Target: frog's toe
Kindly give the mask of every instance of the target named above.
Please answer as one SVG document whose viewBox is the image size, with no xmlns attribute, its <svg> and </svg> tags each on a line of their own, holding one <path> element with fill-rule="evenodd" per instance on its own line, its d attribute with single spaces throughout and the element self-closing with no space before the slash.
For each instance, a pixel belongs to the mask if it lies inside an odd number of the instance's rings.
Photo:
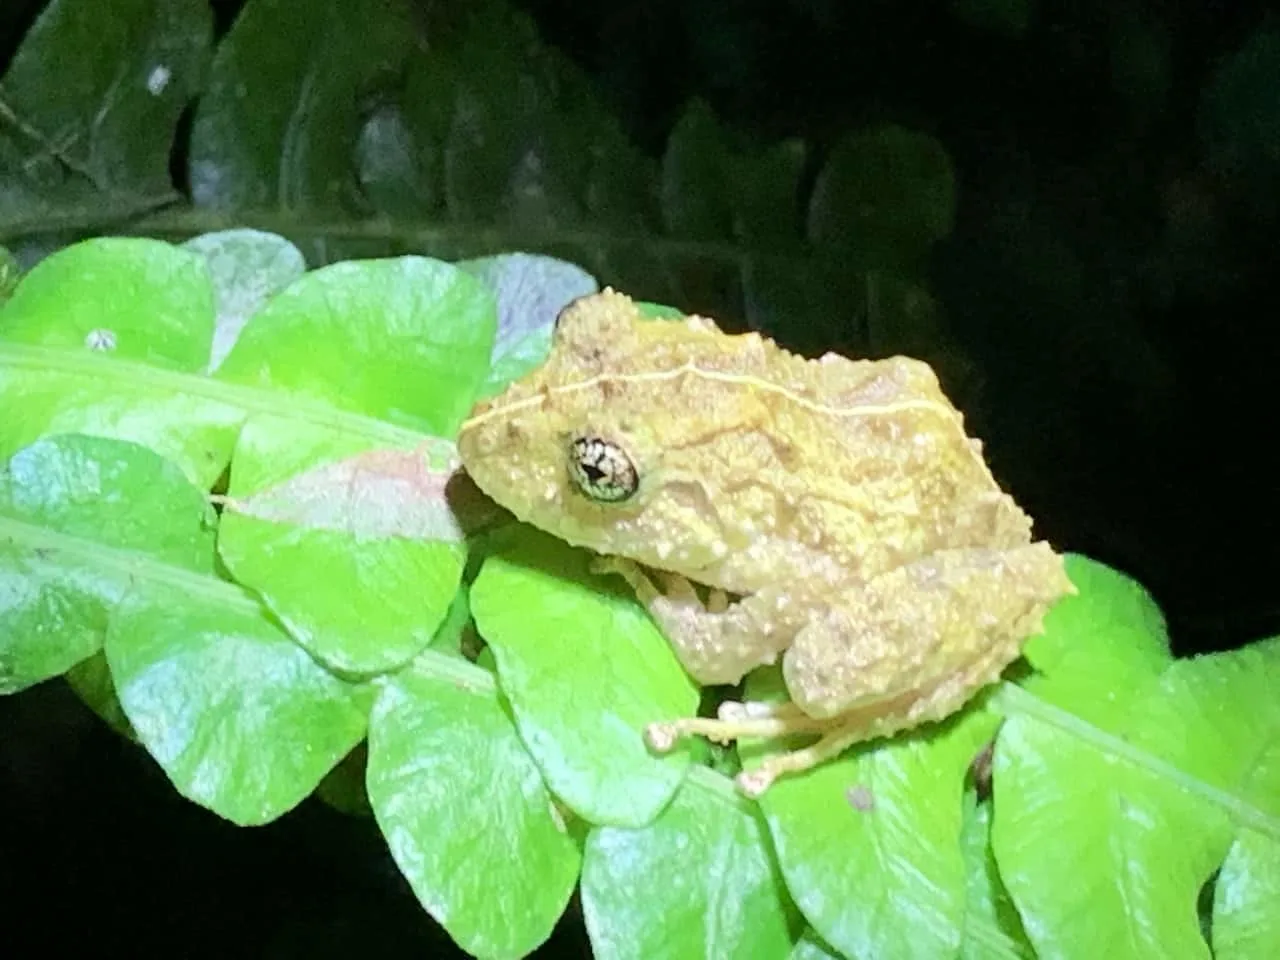
<svg viewBox="0 0 1280 960">
<path fill-rule="evenodd" d="M 645 739 L 651 749 L 659 753 L 666 753 L 673 749 L 681 735 L 675 724 L 669 723 L 650 723 L 645 730 Z"/>
<path fill-rule="evenodd" d="M 766 791 L 776 778 L 777 774 L 764 767 L 749 771 L 745 771 L 737 775 L 735 782 L 742 794 L 750 798 L 757 798 Z"/>
</svg>

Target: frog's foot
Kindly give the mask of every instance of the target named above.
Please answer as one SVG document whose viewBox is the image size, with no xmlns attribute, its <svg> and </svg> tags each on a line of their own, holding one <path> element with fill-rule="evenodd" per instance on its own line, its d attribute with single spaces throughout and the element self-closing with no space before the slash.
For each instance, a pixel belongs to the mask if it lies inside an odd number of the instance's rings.
<svg viewBox="0 0 1280 960">
<path fill-rule="evenodd" d="M 830 722 L 807 716 L 791 702 L 776 704 L 760 702 L 726 702 L 720 705 L 717 719 L 694 717 L 649 724 L 645 732 L 646 740 L 655 751 L 666 752 L 672 749 L 679 740 L 687 736 L 701 736 L 718 743 L 727 744 L 742 738 L 767 738 L 821 730 Z"/>
<path fill-rule="evenodd" d="M 785 753 L 769 756 L 753 769 L 740 774 L 734 779 L 742 793 L 750 797 L 759 797 L 780 775 L 805 771 L 836 757 L 853 744 L 869 738 L 864 726 L 831 729 L 815 742 L 805 747 Z"/>
<path fill-rule="evenodd" d="M 797 734 L 822 734 L 818 740 L 802 748 L 768 757 L 752 770 L 742 772 L 736 779 L 739 789 L 747 796 L 758 797 L 781 775 L 807 770 L 837 756 L 851 745 L 875 735 L 863 721 L 841 723 L 834 727 L 832 718 L 812 718 L 793 703 L 731 702 L 720 705 L 717 718 L 685 718 L 670 722 L 650 724 L 646 730 L 646 740 L 655 751 L 668 752 L 684 736 L 702 736 L 715 742 L 726 744 L 742 738 L 772 738 Z"/>
</svg>

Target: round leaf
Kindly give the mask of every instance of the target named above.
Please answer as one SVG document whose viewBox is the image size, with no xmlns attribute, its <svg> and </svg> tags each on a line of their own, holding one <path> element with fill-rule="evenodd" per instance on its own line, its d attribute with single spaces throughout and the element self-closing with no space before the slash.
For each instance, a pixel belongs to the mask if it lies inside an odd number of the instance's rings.
<svg viewBox="0 0 1280 960">
<path fill-rule="evenodd" d="M 578 877 L 580 854 L 534 764 L 499 700 L 492 676 L 481 669 L 431 654 L 420 657 L 413 667 L 384 682 L 370 720 L 367 784 L 373 809 L 395 859 L 426 909 L 470 955 L 484 958 L 525 957 L 548 937 L 567 903 Z"/>
<path fill-rule="evenodd" d="M 266 617 L 260 607 L 238 588 L 211 580 L 204 583 L 140 582 L 113 611 L 104 647 L 121 704 L 141 742 L 185 797 L 240 825 L 262 824 L 277 818 L 301 802 L 364 736 L 370 691 L 343 682 L 327 672 Z"/>
<path fill-rule="evenodd" d="M 208 365 L 209 369 L 216 369 L 231 349 L 248 319 L 274 295 L 306 272 L 306 263 L 300 251 L 290 242 L 274 234 L 248 229 L 238 229 L 199 235 L 183 244 L 184 248 L 198 254 L 204 258 L 214 286 L 216 299 L 216 324 Z"/>
<path fill-rule="evenodd" d="M 794 916 L 772 857 L 766 831 L 755 807 L 736 794 L 731 781 L 702 767 L 694 768 L 666 809 L 651 823 L 640 828 L 600 827 L 590 833 L 584 854 L 582 886 L 583 911 L 596 960 L 645 959 L 658 956 L 707 957 L 784 957 L 791 947 Z"/>
<path fill-rule="evenodd" d="M 82 436 L 58 436 L 39 442 L 17 453 L 0 470 L 0 693 L 11 693 L 62 673 L 100 649 L 110 608 L 119 600 L 140 568 L 168 564 L 199 572 L 212 572 L 213 515 L 203 495 L 186 480 L 176 466 L 133 444 Z"/>
<path fill-rule="evenodd" d="M 411 255 L 395 259 L 339 263 L 307 274 L 283 291 L 250 320 L 215 376 L 226 381 L 276 389 L 445 438 L 453 435 L 472 406 L 487 373 L 496 325 L 496 302 L 479 281 L 450 264 Z"/>
<path fill-rule="evenodd" d="M 100 352 L 181 371 L 201 371 L 207 361 L 214 328 L 213 288 L 202 258 L 167 243 L 146 238 L 96 238 L 69 246 L 40 262 L 23 278 L 0 314 L 0 339 L 78 351 Z"/>
<path fill-rule="evenodd" d="M 816 244 L 857 254 L 869 265 L 912 264 L 927 253 L 932 244 L 951 233 L 956 207 L 954 174 L 946 149 L 931 136 L 891 125 L 865 130 L 844 139 L 834 148 L 816 182 L 810 208 L 809 221 L 810 239 Z"/>
<path fill-rule="evenodd" d="M 697 691 L 648 615 L 619 588 L 618 581 L 589 575 L 587 554 L 521 526 L 509 545 L 488 557 L 471 590 L 471 604 L 477 627 L 495 653 L 502 688 L 511 701 L 520 732 L 555 793 L 590 822 L 636 826 L 650 821 L 674 793 L 690 760 L 684 747 L 664 756 L 651 755 L 642 739 L 645 724 L 691 715 L 697 707 Z"/>
</svg>

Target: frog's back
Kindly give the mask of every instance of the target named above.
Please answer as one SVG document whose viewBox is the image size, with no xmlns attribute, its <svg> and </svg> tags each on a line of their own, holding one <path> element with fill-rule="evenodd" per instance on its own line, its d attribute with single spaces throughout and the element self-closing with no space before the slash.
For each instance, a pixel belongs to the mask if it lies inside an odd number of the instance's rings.
<svg viewBox="0 0 1280 960">
<path fill-rule="evenodd" d="M 548 363 L 497 398 L 479 406 L 458 440 L 464 461 L 478 483 L 515 514 L 572 542 L 676 572 L 743 594 L 781 577 L 816 574 L 825 580 L 868 575 L 946 546 L 1010 546 L 1029 539 L 1029 521 L 990 477 L 977 443 L 966 436 L 960 414 L 943 394 L 929 365 L 903 357 L 868 362 L 831 355 L 810 361 L 756 334 L 726 335 L 704 317 L 645 321 L 630 298 L 606 290 L 565 309 Z M 640 479 L 637 494 L 621 503 L 602 505 L 574 490 L 565 467 L 565 439 L 576 435 L 602 439 L 626 454 Z"/>
</svg>

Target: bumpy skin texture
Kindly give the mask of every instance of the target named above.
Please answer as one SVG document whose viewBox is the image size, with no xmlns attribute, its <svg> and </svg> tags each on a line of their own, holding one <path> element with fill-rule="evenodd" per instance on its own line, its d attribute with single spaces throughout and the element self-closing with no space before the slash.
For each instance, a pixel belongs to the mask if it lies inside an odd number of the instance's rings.
<svg viewBox="0 0 1280 960">
<path fill-rule="evenodd" d="M 798 711 L 788 729 L 841 730 L 844 744 L 952 713 L 1015 658 L 1051 603 L 1072 590 L 1060 558 L 1046 543 L 1032 543 L 1030 520 L 997 484 L 928 364 L 906 358 L 856 362 L 833 354 L 807 361 L 754 334 L 726 336 L 710 320 L 645 321 L 627 297 L 609 290 L 573 303 L 561 316 L 548 362 L 499 396 L 478 406 L 458 438 L 462 460 L 476 484 L 520 519 L 600 555 L 633 585 L 692 676 L 703 683 L 735 682 L 747 671 L 782 654 L 787 688 Z M 729 724 L 702 720 L 679 730 L 730 738 Z M 583 486 L 604 469 L 609 486 Z M 705 605 L 691 584 L 714 588 Z M 630 495 L 618 496 L 626 482 L 637 483 Z"/>
</svg>

